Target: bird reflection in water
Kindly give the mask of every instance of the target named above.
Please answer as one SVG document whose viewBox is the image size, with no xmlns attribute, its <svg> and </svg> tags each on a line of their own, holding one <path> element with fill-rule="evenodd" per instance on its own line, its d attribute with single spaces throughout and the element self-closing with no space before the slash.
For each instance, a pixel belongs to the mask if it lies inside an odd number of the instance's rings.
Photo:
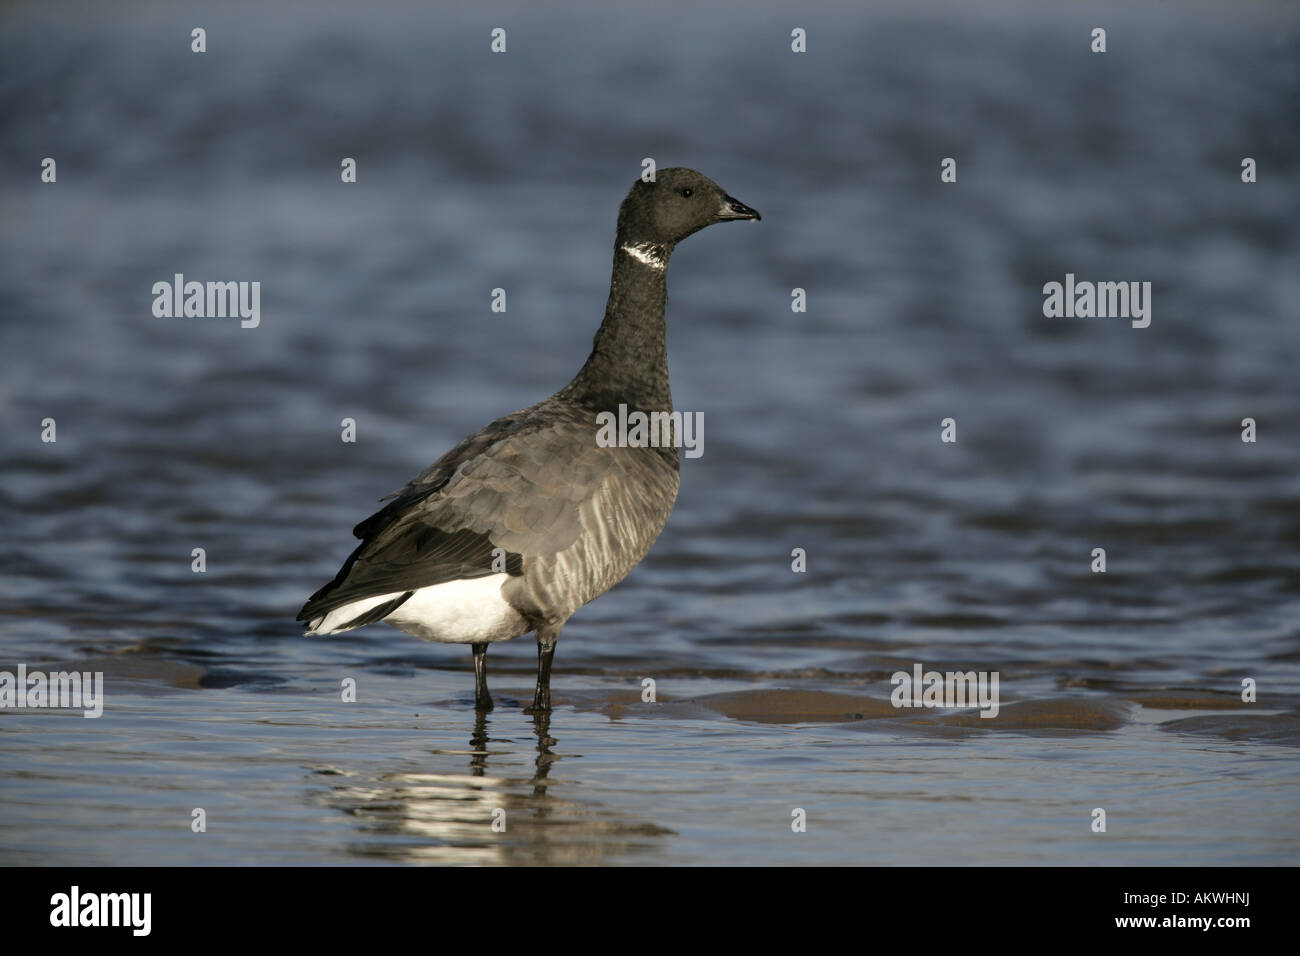
<svg viewBox="0 0 1300 956">
<path fill-rule="evenodd" d="M 475 711 L 467 750 L 433 750 L 433 766 L 445 766 L 449 757 L 468 757 L 468 773 L 399 771 L 380 775 L 365 784 L 360 773 L 332 788 L 324 801 L 354 818 L 363 837 L 347 848 L 352 854 L 401 862 L 472 865 L 573 865 L 606 862 L 612 857 L 659 845 L 663 837 L 674 832 L 656 825 L 625 820 L 616 812 L 574 797 L 578 781 L 551 777 L 552 767 L 567 755 L 557 752 L 559 742 L 551 734 L 551 713 L 530 714 L 532 746 L 526 751 L 510 738 L 492 736 L 492 716 L 486 711 Z M 321 773 L 344 773 L 336 769 Z"/>
</svg>

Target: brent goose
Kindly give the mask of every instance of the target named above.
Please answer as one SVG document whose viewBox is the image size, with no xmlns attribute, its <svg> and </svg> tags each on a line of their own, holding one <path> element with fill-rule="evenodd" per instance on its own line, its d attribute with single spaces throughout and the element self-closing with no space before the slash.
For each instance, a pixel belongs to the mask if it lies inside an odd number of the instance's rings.
<svg viewBox="0 0 1300 956">
<path fill-rule="evenodd" d="M 664 527 L 675 500 L 679 481 L 678 448 L 650 445 L 604 448 L 597 438 L 599 412 L 672 412 L 665 335 L 666 269 L 675 244 L 711 223 L 761 219 L 757 211 L 731 197 L 704 175 L 687 168 L 660 169 L 654 182 L 637 181 L 620 207 L 608 305 L 588 360 L 570 383 L 544 401 L 494 421 L 456 446 L 398 492 L 390 503 L 353 529 L 360 542 L 334 579 L 311 597 L 296 618 L 309 624 L 308 634 L 334 634 L 382 620 L 422 640 L 472 645 L 478 710 L 493 707 L 484 676 L 487 644 L 535 631 L 538 647 L 537 682 L 531 712 L 550 711 L 549 677 L 555 645 L 566 620 L 579 608 L 620 582 L 644 557 Z"/>
</svg>

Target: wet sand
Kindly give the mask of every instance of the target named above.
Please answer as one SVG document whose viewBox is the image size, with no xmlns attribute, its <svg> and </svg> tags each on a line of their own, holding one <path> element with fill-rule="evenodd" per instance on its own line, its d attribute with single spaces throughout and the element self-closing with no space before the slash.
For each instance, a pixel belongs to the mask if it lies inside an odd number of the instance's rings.
<svg viewBox="0 0 1300 956">
<path fill-rule="evenodd" d="M 777 687 L 719 678 L 668 678 L 672 693 L 644 703 L 636 670 L 557 680 L 556 710 L 547 721 L 521 713 L 531 688 L 506 677 L 496 689 L 497 711 L 479 716 L 468 705 L 467 666 L 382 673 L 392 667 L 347 670 L 358 679 L 360 701 L 345 705 L 327 668 L 273 685 L 239 685 L 191 663 L 139 652 L 78 660 L 79 669 L 103 672 L 108 689 L 104 717 L 94 720 L 62 712 L 0 712 L 0 766 L 5 776 L 0 863 L 413 863 L 466 865 L 632 863 L 1097 863 L 1152 864 L 1282 862 L 1297 851 L 1292 808 L 1300 717 L 1294 709 L 1264 712 L 1200 691 L 1116 695 L 1085 691 L 1020 700 L 1006 694 L 996 719 L 968 711 L 898 710 L 885 698 L 819 676 Z M 1110 815 L 1107 835 L 1089 832 L 1089 813 L 1100 804 Z M 207 833 L 189 832 L 192 808 L 207 812 Z M 807 833 L 791 832 L 791 813 L 800 807 L 809 817 Z"/>
</svg>

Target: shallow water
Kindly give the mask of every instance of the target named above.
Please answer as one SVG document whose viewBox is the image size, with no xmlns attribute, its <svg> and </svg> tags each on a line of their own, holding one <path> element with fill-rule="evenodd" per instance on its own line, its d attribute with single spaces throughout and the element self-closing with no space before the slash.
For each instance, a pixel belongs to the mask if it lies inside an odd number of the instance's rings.
<svg viewBox="0 0 1300 956">
<path fill-rule="evenodd" d="M 1233 14 L 1153 4 L 1108 12 L 1110 52 L 1087 52 L 1093 18 L 1005 5 L 977 15 L 946 7 L 800 13 L 810 52 L 789 53 L 790 14 L 775 6 L 692 13 L 694 28 L 579 9 L 545 15 L 503 8 L 508 54 L 487 53 L 488 19 L 427 14 L 418 4 L 192 14 L 171 3 L 68 15 L 11 7 L 0 35 L 0 210 L 0 461 L 0 666 L 103 671 L 108 686 L 104 717 L 0 709 L 0 861 L 53 863 L 1220 864 L 1294 862 L 1300 725 L 1300 356 L 1296 13 L 1280 3 Z M 605 302 L 614 213 L 643 156 L 702 169 L 765 218 L 692 236 L 672 258 L 669 347 L 676 407 L 705 414 L 704 457 L 684 460 L 679 504 L 657 546 L 625 583 L 572 618 L 556 652 L 555 713 L 540 724 L 522 713 L 535 665 L 530 638 L 492 647 L 487 660 L 497 711 L 475 717 L 469 649 L 425 645 L 381 624 L 328 639 L 304 639 L 293 615 L 351 551 L 350 527 L 467 432 L 556 390 L 582 363 Z M 262 321 L 153 318 L 151 284 L 175 275 L 262 282 Z M 999 673 L 999 716 L 891 707 L 891 674 L 922 668 Z M 1065 277 L 1153 282 L 1152 322 L 1043 318 L 1041 288 Z M 338 183 L 339 157 L 358 157 L 358 183 Z M 938 183 L 939 158 L 958 157 L 958 183 Z M 207 23 L 209 52 L 188 52 L 194 23 Z M 58 158 L 58 183 L 37 181 L 42 156 Z M 1259 182 L 1240 183 L 1241 156 L 1258 160 Z M 939 442 L 940 419 L 957 418 L 958 442 Z M 508 312 L 489 311 L 492 288 L 508 289 Z M 808 312 L 790 312 L 791 288 L 807 289 Z M 357 420 L 357 443 L 339 441 L 342 418 Z M 1258 421 L 1257 443 L 1239 440 L 1243 417 Z M 207 811 L 207 833 L 189 832 L 193 808 Z M 1107 809 L 1107 833 L 1090 831 L 1094 807 Z M 43 418 L 57 420 L 57 442 L 39 441 Z M 1258 702 L 1241 702 L 1242 679 L 1258 682 Z M 1095 547 L 1106 548 L 1106 574 L 1089 570 Z"/>
</svg>

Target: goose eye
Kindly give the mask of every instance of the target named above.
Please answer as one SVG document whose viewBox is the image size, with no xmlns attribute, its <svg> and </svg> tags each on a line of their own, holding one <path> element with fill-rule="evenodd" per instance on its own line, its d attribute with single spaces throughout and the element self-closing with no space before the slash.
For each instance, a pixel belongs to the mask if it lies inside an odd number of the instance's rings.
<svg viewBox="0 0 1300 956">
<path fill-rule="evenodd" d="M 693 188 L 686 188 L 681 191 L 681 196 L 688 198 L 693 195 Z"/>
</svg>

